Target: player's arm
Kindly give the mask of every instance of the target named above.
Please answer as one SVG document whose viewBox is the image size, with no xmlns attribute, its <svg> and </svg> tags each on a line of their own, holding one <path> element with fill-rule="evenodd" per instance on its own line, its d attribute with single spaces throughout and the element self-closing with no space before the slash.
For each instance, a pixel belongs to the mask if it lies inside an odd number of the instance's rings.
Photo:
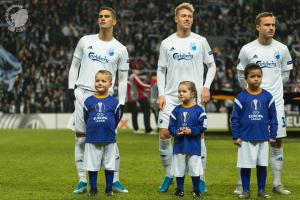
<svg viewBox="0 0 300 200">
<path fill-rule="evenodd" d="M 210 91 L 209 91 L 211 84 L 213 81 L 216 71 L 216 65 L 214 61 L 213 51 L 211 49 L 206 39 L 205 39 L 202 44 L 203 44 L 203 62 L 207 65 L 208 69 L 201 95 L 201 102 L 208 102 L 210 99 Z"/>
<path fill-rule="evenodd" d="M 180 133 L 182 132 L 177 129 L 177 124 L 178 122 L 176 116 L 176 110 L 173 110 L 171 114 L 170 113 L 170 117 L 168 129 L 170 133 L 173 137 L 176 137 L 183 134 Z"/>
<path fill-rule="evenodd" d="M 270 133 L 270 141 L 276 141 L 277 132 L 278 128 L 278 124 L 276 108 L 275 104 L 275 100 L 276 99 L 272 98 L 268 106 L 269 113 L 270 119 L 269 118 L 270 125 L 269 123 L 270 129 L 269 127 Z"/>
<path fill-rule="evenodd" d="M 157 80 L 158 94 L 158 98 L 157 102 L 159 109 L 163 109 L 165 105 L 166 101 L 165 99 L 164 92 L 166 82 L 165 78 L 166 80 L 166 71 L 167 71 L 165 67 L 158 66 L 157 73 Z"/>
<path fill-rule="evenodd" d="M 190 127 L 190 132 L 191 130 L 190 134 L 193 135 L 201 135 L 207 128 L 207 116 L 205 112 L 203 112 L 198 118 L 196 126 L 194 126 Z"/>
<path fill-rule="evenodd" d="M 210 99 L 210 90 L 209 92 L 211 84 L 212 83 L 216 73 L 216 66 L 215 62 L 213 62 L 208 64 L 207 65 L 208 69 L 204 85 L 201 95 L 201 102 L 208 102 Z"/>
<path fill-rule="evenodd" d="M 89 114 L 88 111 L 88 107 L 87 109 L 85 102 L 83 107 L 84 113 L 84 120 L 85 124 L 87 124 L 88 114 Z"/>
<path fill-rule="evenodd" d="M 231 122 L 232 136 L 233 139 L 235 144 L 238 145 L 242 144 L 241 143 L 241 139 L 240 141 L 241 136 L 240 131 L 240 115 L 242 107 L 242 106 L 239 100 L 237 99 L 234 100 L 233 110 L 231 118 Z"/>
<path fill-rule="evenodd" d="M 120 105 L 119 103 L 115 111 L 115 128 L 117 128 L 119 123 L 121 119 L 121 115 L 122 113 L 121 112 Z"/>
<path fill-rule="evenodd" d="M 244 76 L 244 71 L 242 70 L 238 70 L 237 73 L 239 83 L 241 88 L 245 89 L 247 87 L 247 83 Z"/>
<path fill-rule="evenodd" d="M 75 56 L 74 55 L 72 61 L 71 66 L 69 71 L 68 82 L 68 88 L 71 89 L 75 89 L 75 84 L 78 77 L 78 73 L 80 68 L 81 60 L 82 59 L 80 59 Z"/>
<path fill-rule="evenodd" d="M 126 98 L 127 90 L 128 71 L 129 69 L 129 56 L 126 48 L 124 48 L 120 55 L 120 58 L 118 64 L 118 97 L 119 103 L 121 107 L 119 108 L 121 109 L 124 107 Z"/>
<path fill-rule="evenodd" d="M 242 48 L 239 54 L 237 64 L 237 74 L 239 83 L 241 88 L 243 88 L 243 89 L 247 87 L 247 82 L 245 81 L 244 72 L 244 68 L 245 68 L 247 64 L 249 64 L 248 58 L 245 52 L 245 50 L 246 49 Z"/>
<path fill-rule="evenodd" d="M 286 71 L 283 71 L 281 72 L 283 85 L 287 85 L 285 84 L 289 81 L 290 71 L 290 70 Z"/>
<path fill-rule="evenodd" d="M 150 89 L 151 87 L 151 85 L 149 84 L 147 84 L 142 81 L 141 80 L 138 76 L 134 76 L 133 81 L 139 88 L 146 89 Z"/>
<path fill-rule="evenodd" d="M 157 102 L 159 109 L 163 109 L 165 105 L 166 102 L 164 94 L 165 90 L 166 81 L 167 65 L 167 55 L 166 51 L 164 47 L 164 43 L 162 42 L 160 49 L 159 60 L 158 59 L 157 77 L 158 96 L 158 98 Z"/>
</svg>

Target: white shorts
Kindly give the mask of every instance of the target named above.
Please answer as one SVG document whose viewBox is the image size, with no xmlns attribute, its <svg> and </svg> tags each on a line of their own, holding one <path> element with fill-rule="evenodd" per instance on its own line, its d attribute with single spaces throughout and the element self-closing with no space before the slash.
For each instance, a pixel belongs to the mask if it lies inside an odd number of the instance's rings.
<svg viewBox="0 0 300 200">
<path fill-rule="evenodd" d="M 107 170 L 115 171 L 116 154 L 116 150 L 117 148 L 116 143 L 86 143 L 85 145 L 84 158 L 84 169 L 88 171 L 99 171 L 102 166 L 105 170 Z"/>
<path fill-rule="evenodd" d="M 194 155 L 178 154 L 174 154 L 173 157 L 174 175 L 176 177 L 182 177 L 186 174 L 190 176 L 198 176 L 203 175 L 203 169 L 201 160 L 201 156 Z"/>
<path fill-rule="evenodd" d="M 262 166 L 268 166 L 269 149 L 269 145 L 268 142 L 252 142 L 242 141 L 242 145 L 238 147 L 237 168 L 256 168 L 257 165 Z"/>
<path fill-rule="evenodd" d="M 75 110 L 73 114 L 74 116 L 74 127 L 75 131 L 81 133 L 85 133 L 86 131 L 86 125 L 84 121 L 84 115 L 83 111 L 84 101 L 90 96 L 94 94 L 94 92 L 92 91 L 85 90 L 80 88 L 76 88 L 74 92 L 76 98 L 75 105 Z"/>
<path fill-rule="evenodd" d="M 284 110 L 282 110 L 278 109 L 277 112 L 278 127 L 277 138 L 282 138 L 287 136 L 286 127 L 286 121 L 285 114 Z"/>
<path fill-rule="evenodd" d="M 166 103 L 164 109 L 160 110 L 159 112 L 158 123 L 158 127 L 160 128 L 164 128 L 168 129 L 169 123 L 169 121 L 170 115 L 173 110 L 177 105 L 166 101 Z"/>
</svg>

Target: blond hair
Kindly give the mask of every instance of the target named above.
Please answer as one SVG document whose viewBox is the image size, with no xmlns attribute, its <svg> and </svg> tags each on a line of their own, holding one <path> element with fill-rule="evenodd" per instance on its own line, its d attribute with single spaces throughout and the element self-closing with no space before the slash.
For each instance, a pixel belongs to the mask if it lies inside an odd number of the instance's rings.
<svg viewBox="0 0 300 200">
<path fill-rule="evenodd" d="M 186 3 L 182 3 L 175 8 L 175 16 L 177 16 L 180 10 L 185 9 L 186 9 L 193 13 L 194 12 L 194 8 L 192 4 L 188 3 L 184 2 Z"/>
<path fill-rule="evenodd" d="M 274 17 L 275 19 L 276 21 L 276 19 L 272 12 L 263 12 L 259 13 L 256 17 L 255 21 L 255 25 L 260 25 L 261 19 L 261 18 L 268 17 Z"/>
<path fill-rule="evenodd" d="M 110 71 L 104 70 L 100 70 L 96 73 L 95 77 L 99 74 L 103 74 L 109 76 L 111 82 L 112 80 L 112 73 Z"/>
</svg>

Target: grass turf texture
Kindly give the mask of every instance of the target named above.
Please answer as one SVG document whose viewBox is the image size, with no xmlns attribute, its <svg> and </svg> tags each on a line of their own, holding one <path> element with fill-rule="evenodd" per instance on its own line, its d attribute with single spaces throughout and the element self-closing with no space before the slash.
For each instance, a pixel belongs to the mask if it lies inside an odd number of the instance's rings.
<svg viewBox="0 0 300 200">
<path fill-rule="evenodd" d="M 17 130 L 0 130 L 0 200 L 20 199 L 33 200 L 57 200 L 66 199 L 79 200 L 92 199 L 86 194 L 78 195 L 72 194 L 73 189 L 78 180 L 76 173 L 74 159 L 74 134 L 67 130 L 33 130 L 29 129 Z M 101 170 L 98 180 L 98 187 L 99 191 L 97 199 L 126 199 L 130 200 L 139 199 L 175 199 L 174 194 L 175 184 L 172 185 L 168 193 L 162 194 L 158 193 L 157 189 L 164 175 L 164 171 L 160 159 L 158 149 L 158 136 L 140 135 L 136 135 L 128 130 L 120 130 L 118 134 L 118 143 L 121 154 L 121 181 L 130 192 L 127 194 L 116 194 L 111 197 L 104 197 L 104 182 L 103 170 Z M 202 199 L 237 199 L 233 192 L 235 186 L 237 174 L 236 165 L 236 147 L 229 136 L 213 135 L 206 133 L 206 142 L 208 153 L 208 157 L 206 177 L 208 192 Z M 292 191 L 292 195 L 284 196 L 271 193 L 271 169 L 268 170 L 268 177 L 266 191 L 272 195 L 272 199 L 277 199 L 300 200 L 300 184 L 299 180 L 300 174 L 299 166 L 300 138 L 291 138 L 285 140 L 284 146 L 285 160 L 283 175 L 283 182 L 288 189 Z M 191 193 L 192 189 L 190 177 L 186 177 L 185 184 L 185 197 L 182 199 L 192 199 Z M 256 192 L 257 191 L 255 170 L 253 168 L 251 183 L 252 183 L 251 194 L 252 199 L 257 199 Z"/>
</svg>

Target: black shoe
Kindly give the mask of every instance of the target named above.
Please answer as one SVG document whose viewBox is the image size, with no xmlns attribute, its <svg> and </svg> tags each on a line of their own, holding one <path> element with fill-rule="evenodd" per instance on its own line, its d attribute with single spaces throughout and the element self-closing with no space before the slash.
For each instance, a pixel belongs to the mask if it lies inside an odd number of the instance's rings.
<svg viewBox="0 0 300 200">
<path fill-rule="evenodd" d="M 97 196 L 97 191 L 98 193 L 97 189 L 94 189 L 92 188 L 89 193 L 89 196 L 93 197 Z"/>
<path fill-rule="evenodd" d="M 264 191 L 259 191 L 257 194 L 258 197 L 264 198 L 268 199 L 272 197 L 269 195 Z"/>
<path fill-rule="evenodd" d="M 248 191 L 243 191 L 242 194 L 241 193 L 238 197 L 242 199 L 246 199 L 250 198 L 250 192 Z"/>
<path fill-rule="evenodd" d="M 198 199 L 199 198 L 201 197 L 201 193 L 198 191 L 194 192 L 196 191 L 193 191 L 192 194 L 193 197 Z"/>
<path fill-rule="evenodd" d="M 107 188 L 105 191 L 105 195 L 108 196 L 113 196 L 114 193 L 113 193 L 112 189 L 108 190 Z"/>
<path fill-rule="evenodd" d="M 179 197 L 183 197 L 184 195 L 184 191 L 180 190 L 177 188 L 176 187 L 175 192 L 174 194 Z"/>
</svg>

